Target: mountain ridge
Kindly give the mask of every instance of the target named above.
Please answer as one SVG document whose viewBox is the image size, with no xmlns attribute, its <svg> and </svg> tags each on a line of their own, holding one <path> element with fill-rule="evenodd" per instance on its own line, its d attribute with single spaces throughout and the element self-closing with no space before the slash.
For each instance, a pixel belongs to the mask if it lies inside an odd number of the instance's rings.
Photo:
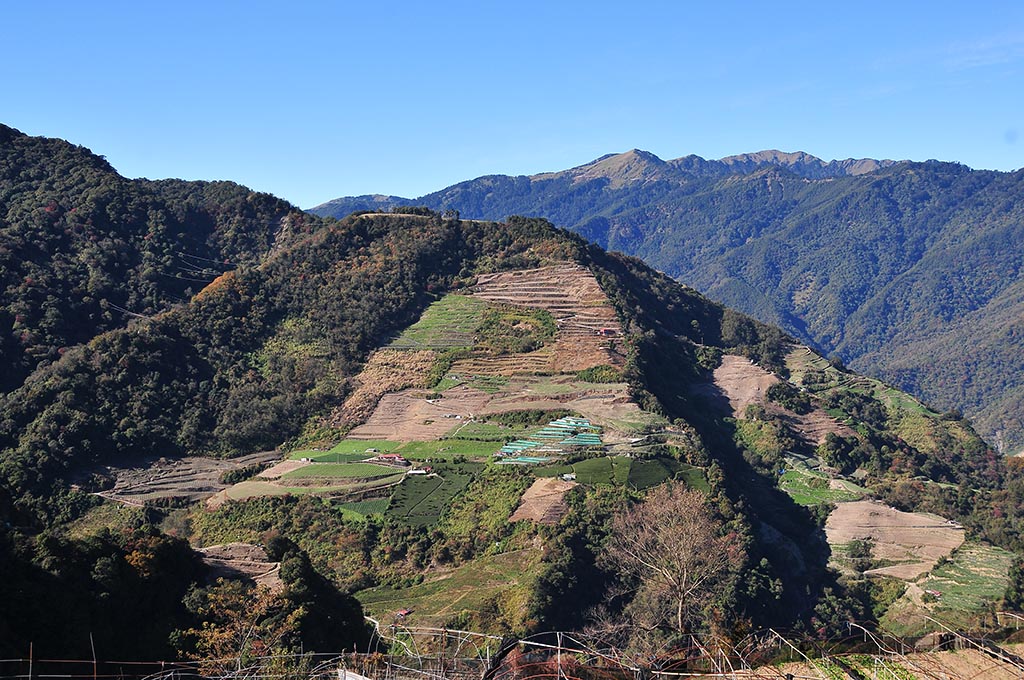
<svg viewBox="0 0 1024 680">
<path fill-rule="evenodd" d="M 1004 377 L 1024 374 L 1024 365 L 1000 353 L 989 361 L 968 356 L 967 347 L 989 346 L 1012 304 L 1000 298 L 1020 273 L 1015 246 L 1021 236 L 1024 171 L 1008 173 L 973 169 L 957 163 L 853 159 L 826 162 L 806 154 L 765 151 L 708 161 L 692 155 L 668 162 L 637 150 L 605 156 L 573 169 L 527 177 L 493 175 L 463 182 L 411 201 L 439 210 L 452 209 L 467 217 L 496 219 L 512 214 L 543 216 L 607 248 L 632 254 L 720 301 L 783 327 L 807 343 L 859 370 L 907 388 L 937 408 L 965 412 L 987 436 L 1011 453 L 1024 445 L 1024 407 L 1008 407 L 995 388 L 1017 389 L 1024 381 Z M 931 335 L 966 315 L 975 315 L 982 323 L 946 334 L 948 346 L 930 342 L 928 355 L 919 353 L 915 335 Z M 944 376 L 971 374 L 976 378 L 955 389 Z M 1009 337 L 1011 353 L 1020 348 L 1015 337 Z"/>
</svg>

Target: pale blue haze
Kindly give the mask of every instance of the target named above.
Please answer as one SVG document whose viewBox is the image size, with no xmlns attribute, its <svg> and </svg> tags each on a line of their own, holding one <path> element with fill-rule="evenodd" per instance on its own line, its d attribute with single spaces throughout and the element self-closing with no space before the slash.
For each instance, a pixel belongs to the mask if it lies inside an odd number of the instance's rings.
<svg viewBox="0 0 1024 680">
<path fill-rule="evenodd" d="M 801 150 L 826 159 L 860 157 L 956 160 L 977 168 L 1016 169 L 1024 165 L 1024 2 L 693 3 L 559 2 L 59 2 L 27 1 L 5 3 L 0 18 L 0 121 L 32 134 L 62 137 L 102 153 L 126 176 L 233 179 L 308 207 L 339 195 L 382 193 L 416 196 L 483 173 L 526 174 L 572 167 L 604 154 L 641 147 L 667 159 L 694 153 L 709 158 L 770 148 Z"/>
</svg>

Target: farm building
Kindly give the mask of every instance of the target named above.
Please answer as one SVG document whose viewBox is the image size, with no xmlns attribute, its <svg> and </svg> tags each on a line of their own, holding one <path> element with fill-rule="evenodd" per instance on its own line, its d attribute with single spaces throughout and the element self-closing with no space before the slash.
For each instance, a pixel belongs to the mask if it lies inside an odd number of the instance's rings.
<svg viewBox="0 0 1024 680">
<path fill-rule="evenodd" d="M 378 462 L 383 464 L 403 466 L 408 466 L 412 464 L 400 454 L 394 453 L 383 453 L 376 455 L 373 459 L 374 462 Z"/>
</svg>

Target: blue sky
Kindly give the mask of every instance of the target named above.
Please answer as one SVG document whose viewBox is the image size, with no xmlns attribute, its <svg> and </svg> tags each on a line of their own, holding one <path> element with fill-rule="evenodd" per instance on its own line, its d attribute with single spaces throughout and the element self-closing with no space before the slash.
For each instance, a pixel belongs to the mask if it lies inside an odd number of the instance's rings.
<svg viewBox="0 0 1024 680">
<path fill-rule="evenodd" d="M 386 192 L 413 197 L 483 173 L 526 174 L 574 167 L 606 153 L 642 148 L 668 159 L 693 153 L 709 158 L 769 148 L 807 152 L 823 158 L 864 157 L 957 160 L 973 167 L 1007 170 L 1024 167 L 1024 2 L 801 3 L 729 2 L 363 2 L 32 2 L 6 3 L 0 29 L 0 121 L 31 134 L 63 137 L 104 155 L 125 176 L 231 179 L 308 207 L 340 195 Z"/>
</svg>

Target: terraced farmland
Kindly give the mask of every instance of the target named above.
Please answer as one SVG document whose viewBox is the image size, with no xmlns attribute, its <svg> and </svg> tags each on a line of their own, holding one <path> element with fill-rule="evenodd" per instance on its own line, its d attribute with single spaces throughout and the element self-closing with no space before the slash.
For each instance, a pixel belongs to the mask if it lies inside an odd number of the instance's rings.
<svg viewBox="0 0 1024 680">
<path fill-rule="evenodd" d="M 706 490 L 708 486 L 702 469 L 681 462 L 671 458 L 635 459 L 623 456 L 605 456 L 605 457 L 586 459 L 575 463 L 540 467 L 532 471 L 539 477 L 553 477 L 571 473 L 576 475 L 575 481 L 582 484 L 601 484 L 628 485 L 637 489 L 645 489 L 672 478 L 683 480 L 692 488 Z"/>
<path fill-rule="evenodd" d="M 390 343 L 388 347 L 392 349 L 412 350 L 421 349 L 441 350 L 472 347 L 476 341 L 476 332 L 482 320 L 484 311 L 490 306 L 482 299 L 463 295 L 449 294 L 430 305 L 417 322 L 402 332 L 400 336 Z"/>
<path fill-rule="evenodd" d="M 435 467 L 435 474 L 423 476 L 407 476 L 393 494 L 386 513 L 413 526 L 429 526 L 436 523 L 444 509 L 454 497 L 465 489 L 479 471 L 483 469 L 483 464 L 467 463 L 454 465 L 441 465 Z"/>
<path fill-rule="evenodd" d="M 491 301 L 543 309 L 549 312 L 557 321 L 558 333 L 547 370 L 558 372 L 574 372 L 604 364 L 620 366 L 625 362 L 618 339 L 622 337 L 622 329 L 614 310 L 592 274 L 586 269 L 573 263 L 547 267 L 482 275 L 473 290 L 473 296 Z M 540 364 L 539 356 L 535 361 Z"/>
</svg>

